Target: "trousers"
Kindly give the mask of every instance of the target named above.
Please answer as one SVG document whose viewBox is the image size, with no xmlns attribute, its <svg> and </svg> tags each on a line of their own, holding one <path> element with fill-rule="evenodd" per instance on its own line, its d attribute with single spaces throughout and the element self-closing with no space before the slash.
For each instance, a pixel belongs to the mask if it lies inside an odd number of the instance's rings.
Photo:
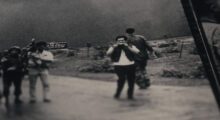
<svg viewBox="0 0 220 120">
<path fill-rule="evenodd" d="M 115 72 L 117 75 L 118 76 L 117 87 L 115 95 L 117 97 L 119 97 L 126 81 L 126 79 L 128 83 L 128 87 L 127 94 L 128 98 L 133 98 L 134 89 L 135 77 L 135 65 L 129 65 L 127 66 L 115 66 L 114 69 L 115 67 Z"/>
<path fill-rule="evenodd" d="M 29 95 L 30 93 L 30 98 L 31 100 L 35 100 L 36 98 L 36 87 L 37 79 L 40 78 L 42 84 L 43 90 L 43 99 L 48 99 L 49 89 L 49 84 L 48 77 L 49 73 L 47 69 L 43 70 L 37 71 L 32 72 L 34 71 L 29 71 L 30 88 Z"/>
<path fill-rule="evenodd" d="M 22 80 L 22 74 L 20 72 L 10 71 L 11 72 L 7 72 L 3 73 L 3 94 L 7 99 L 10 93 L 10 88 L 12 84 L 13 84 L 15 88 L 14 90 L 14 94 L 17 98 L 18 97 L 20 96 L 22 92 L 21 88 Z"/>
</svg>

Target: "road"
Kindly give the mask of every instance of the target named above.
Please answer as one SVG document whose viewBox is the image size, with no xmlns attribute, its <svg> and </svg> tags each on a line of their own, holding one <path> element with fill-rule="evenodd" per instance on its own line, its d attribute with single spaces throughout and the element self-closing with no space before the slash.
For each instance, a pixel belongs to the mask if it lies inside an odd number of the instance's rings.
<svg viewBox="0 0 220 120">
<path fill-rule="evenodd" d="M 136 100 L 132 101 L 126 100 L 126 91 L 124 91 L 120 100 L 113 99 L 113 94 L 116 86 L 114 82 L 106 82 L 91 80 L 69 77 L 54 76 L 50 76 L 51 89 L 51 93 L 52 103 L 42 103 L 42 91 L 41 86 L 39 80 L 37 85 L 38 87 L 38 100 L 36 104 L 32 105 L 28 103 L 28 81 L 23 81 L 23 93 L 22 98 L 24 102 L 21 106 L 12 105 L 9 113 L 5 108 L 4 105 L 0 105 L 0 120 L 69 120 L 219 120 L 220 115 L 210 89 L 208 86 L 191 87 L 159 86 L 154 85 L 147 90 L 139 90 L 136 86 L 135 92 L 135 96 Z"/>
</svg>

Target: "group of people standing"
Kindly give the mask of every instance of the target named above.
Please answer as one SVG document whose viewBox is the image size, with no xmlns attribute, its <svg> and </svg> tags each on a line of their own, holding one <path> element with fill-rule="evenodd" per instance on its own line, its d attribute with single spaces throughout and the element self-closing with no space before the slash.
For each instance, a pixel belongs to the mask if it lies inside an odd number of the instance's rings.
<svg viewBox="0 0 220 120">
<path fill-rule="evenodd" d="M 47 43 L 43 41 L 37 42 L 37 43 L 33 40 L 28 46 L 22 49 L 18 46 L 14 46 L 10 48 L 7 50 L 5 50 L 1 57 L 1 62 L 0 62 L 3 84 L 3 92 L 0 91 L 0 101 L 3 96 L 5 99 L 5 104 L 7 108 L 10 104 L 10 96 L 9 98 L 10 92 L 10 88 L 13 83 L 15 90 L 14 88 L 14 93 L 15 97 L 14 102 L 16 104 L 21 104 L 22 102 L 21 98 L 20 97 L 22 93 L 22 81 L 25 75 L 29 75 L 30 87 L 30 103 L 35 103 L 36 101 L 36 82 L 39 76 L 40 80 L 41 79 L 43 87 L 43 101 L 45 102 L 49 102 L 51 101 L 49 97 L 48 96 L 49 89 L 48 74 L 49 65 L 53 60 L 53 55 L 51 52 L 47 51 Z"/>
<path fill-rule="evenodd" d="M 36 103 L 36 84 L 38 77 L 40 78 L 42 83 L 43 89 L 43 102 L 49 102 L 51 101 L 48 95 L 49 92 L 48 71 L 50 63 L 53 62 L 53 54 L 47 50 L 47 43 L 43 41 L 37 42 L 37 43 L 33 40 L 31 44 L 27 47 L 22 49 L 17 46 L 12 47 L 2 54 L 0 67 L 1 65 L 3 84 L 3 95 L 0 90 L 0 98 L 5 97 L 5 101 L 6 106 L 9 106 L 10 100 L 9 101 L 10 88 L 13 83 L 14 87 L 15 87 L 14 92 L 15 97 L 14 102 L 16 104 L 20 104 L 23 102 L 20 98 L 22 91 L 22 81 L 25 75 L 29 75 L 30 86 L 29 90 L 30 98 L 30 103 Z M 128 99 L 134 99 L 133 95 L 134 91 L 134 85 L 136 82 L 140 89 L 147 89 L 150 85 L 150 80 L 147 74 L 146 68 L 147 64 L 147 60 L 150 58 L 148 53 L 152 53 L 154 51 L 147 41 L 145 37 L 140 35 L 135 35 L 135 28 L 127 28 L 126 31 L 126 35 L 121 35 L 116 37 L 116 43 L 109 47 L 107 54 L 111 59 L 113 63 L 115 71 L 118 77 L 117 86 L 116 93 L 115 91 L 114 98 L 119 100 L 123 87 L 127 79 L 128 84 L 128 88 L 127 95 Z"/>
<path fill-rule="evenodd" d="M 140 89 L 145 89 L 149 87 L 150 85 L 150 80 L 146 70 L 147 62 L 149 58 L 149 53 L 153 54 L 154 52 L 153 48 L 150 45 L 147 41 L 145 37 L 141 35 L 135 35 L 135 29 L 133 28 L 128 28 L 126 29 L 126 33 L 125 35 L 121 35 L 116 37 L 116 43 L 110 46 L 108 50 L 107 51 L 107 55 L 110 56 L 111 60 L 112 60 L 116 75 L 118 76 L 117 87 L 114 97 L 115 99 L 119 99 L 123 88 L 126 81 L 126 79 L 128 83 L 127 98 L 133 100 L 134 99 L 133 95 L 134 91 L 134 86 L 136 82 Z"/>
</svg>

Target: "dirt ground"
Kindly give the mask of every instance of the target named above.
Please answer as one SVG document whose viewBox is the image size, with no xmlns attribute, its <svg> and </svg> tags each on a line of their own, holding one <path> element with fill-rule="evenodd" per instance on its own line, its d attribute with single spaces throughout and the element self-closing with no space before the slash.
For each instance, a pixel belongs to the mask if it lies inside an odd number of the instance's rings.
<svg viewBox="0 0 220 120">
<path fill-rule="evenodd" d="M 50 120 L 147 120 L 219 120 L 220 115 L 207 79 L 203 78 L 193 78 L 185 77 L 181 78 L 171 77 L 162 77 L 163 69 L 172 68 L 188 74 L 197 68 L 197 64 L 200 60 L 198 55 L 189 54 L 189 49 L 185 47 L 181 58 L 179 58 L 179 53 L 174 53 L 164 54 L 164 57 L 149 60 L 147 69 L 153 85 L 147 90 L 139 90 L 137 85 L 135 91 L 135 101 L 130 101 L 126 99 L 126 86 L 120 100 L 113 99 L 113 95 L 115 91 L 117 76 L 113 73 L 104 73 L 78 72 L 76 68 L 86 63 L 92 63 L 94 61 L 85 57 L 81 58 L 76 56 L 70 57 L 66 57 L 66 54 L 59 54 L 56 58 L 55 62 L 50 70 L 52 76 L 50 76 L 52 103 L 46 104 L 42 102 L 42 91 L 40 82 L 39 81 L 37 90 L 38 94 L 38 102 L 34 105 L 29 104 L 28 89 L 29 87 L 28 80 L 24 80 L 23 85 L 23 93 L 22 97 L 24 104 L 20 106 L 11 105 L 11 109 L 7 111 L 4 106 L 4 99 L 0 107 L 0 120 L 43 120 L 41 119 Z"/>
<path fill-rule="evenodd" d="M 42 102 L 42 93 L 41 84 L 39 81 L 37 85 L 38 100 L 36 104 L 32 105 L 28 103 L 29 99 L 28 94 L 28 89 L 29 85 L 27 79 L 23 84 L 23 92 L 22 99 L 24 102 L 24 104 L 20 106 L 11 105 L 11 109 L 7 112 L 3 104 L 0 107 L 0 119 L 3 120 L 74 120 L 147 120 L 215 120 L 219 120 L 220 115 L 218 110 L 213 96 L 209 87 L 205 86 L 190 87 L 155 85 L 147 90 L 139 90 L 136 86 L 135 93 L 135 101 L 130 101 L 126 99 L 126 87 L 124 90 L 120 100 L 113 99 L 113 94 L 115 90 L 116 84 L 115 82 L 96 81 L 92 81 L 88 79 L 83 79 L 71 77 L 50 76 L 51 89 L 51 93 L 52 103 L 47 104 Z"/>
</svg>

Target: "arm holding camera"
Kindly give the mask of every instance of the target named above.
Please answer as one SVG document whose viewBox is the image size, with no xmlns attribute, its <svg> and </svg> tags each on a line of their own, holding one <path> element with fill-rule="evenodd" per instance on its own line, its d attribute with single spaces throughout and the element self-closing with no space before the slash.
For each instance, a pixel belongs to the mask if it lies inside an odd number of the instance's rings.
<svg viewBox="0 0 220 120">
<path fill-rule="evenodd" d="M 123 50 L 124 49 L 127 49 L 132 52 L 136 54 L 138 54 L 140 51 L 133 45 L 125 43 L 121 44 L 117 43 L 113 45 L 108 49 L 106 54 L 109 55 L 111 55 L 116 47 L 117 47 L 121 46 Z"/>
<path fill-rule="evenodd" d="M 133 45 L 125 43 L 124 46 L 126 47 L 132 52 L 136 54 L 137 54 L 141 51 L 139 50 Z"/>
<path fill-rule="evenodd" d="M 118 47 L 118 44 L 117 43 L 111 46 L 110 47 L 107 51 L 106 53 L 108 56 L 112 54 L 114 50 L 114 48 Z"/>
</svg>

